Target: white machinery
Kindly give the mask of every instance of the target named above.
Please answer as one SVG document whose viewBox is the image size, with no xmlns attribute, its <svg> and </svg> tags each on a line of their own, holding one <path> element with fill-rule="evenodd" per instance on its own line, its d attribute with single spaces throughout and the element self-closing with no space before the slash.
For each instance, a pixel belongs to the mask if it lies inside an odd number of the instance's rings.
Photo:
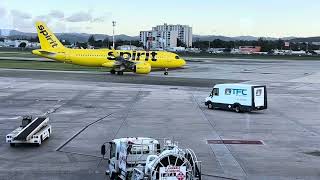
<svg viewBox="0 0 320 180">
<path fill-rule="evenodd" d="M 51 127 L 52 126 L 48 124 L 49 122 L 49 117 L 41 116 L 34 119 L 33 120 L 31 116 L 24 116 L 22 120 L 22 125 L 10 133 L 6 136 L 6 142 L 10 144 L 13 148 L 16 144 L 31 143 L 41 145 L 44 139 L 49 138 L 49 137 L 52 132 Z"/>
<path fill-rule="evenodd" d="M 163 139 L 163 146 L 162 148 L 158 140 L 151 138 L 138 137 L 134 138 L 125 138 L 115 139 L 109 142 L 109 163 L 108 168 L 105 173 L 110 176 L 110 179 L 120 179 L 127 180 L 125 179 L 138 180 L 201 180 L 201 162 L 197 160 L 195 153 L 190 149 L 183 149 L 179 148 L 177 143 L 167 139 Z M 101 153 L 104 157 L 106 153 L 106 143 L 101 146 Z"/>
</svg>

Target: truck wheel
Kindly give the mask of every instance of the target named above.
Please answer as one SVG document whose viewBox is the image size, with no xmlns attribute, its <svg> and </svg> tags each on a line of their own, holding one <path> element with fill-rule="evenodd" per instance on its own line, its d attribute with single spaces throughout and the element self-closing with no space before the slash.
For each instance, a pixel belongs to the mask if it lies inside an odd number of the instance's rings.
<svg viewBox="0 0 320 180">
<path fill-rule="evenodd" d="M 12 147 L 15 147 L 17 145 L 14 143 L 10 143 L 11 148 Z"/>
<path fill-rule="evenodd" d="M 40 146 L 43 140 L 42 136 L 41 134 L 40 139 L 37 145 L 38 146 Z"/>
<path fill-rule="evenodd" d="M 110 180 L 115 180 L 116 178 L 116 173 L 110 172 L 111 173 Z"/>
<path fill-rule="evenodd" d="M 214 109 L 213 104 L 211 103 L 208 104 L 208 109 Z"/>
<path fill-rule="evenodd" d="M 235 112 L 240 113 L 241 111 L 240 106 L 238 105 L 236 106 L 235 107 Z"/>
</svg>

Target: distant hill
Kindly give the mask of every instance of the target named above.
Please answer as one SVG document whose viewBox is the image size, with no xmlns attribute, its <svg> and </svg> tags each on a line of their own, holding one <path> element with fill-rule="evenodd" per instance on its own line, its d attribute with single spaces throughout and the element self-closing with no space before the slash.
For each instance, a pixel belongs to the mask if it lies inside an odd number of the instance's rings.
<svg viewBox="0 0 320 180">
<path fill-rule="evenodd" d="M 86 42 L 91 35 L 94 35 L 95 39 L 98 40 L 102 40 L 106 38 L 112 39 L 112 36 L 101 34 L 96 34 L 78 33 L 55 33 L 58 38 L 72 42 Z M 38 35 L 35 33 L 27 33 L 14 30 L 2 29 L 0 29 L 0 36 L 2 36 L 10 38 L 28 38 L 35 37 Z M 114 36 L 116 40 L 119 40 L 130 41 L 139 40 L 139 36 L 130 36 L 122 34 Z"/>
<path fill-rule="evenodd" d="M 212 35 L 193 35 L 193 41 L 212 41 L 218 39 L 225 41 L 241 41 L 239 40 L 248 41 L 255 41 L 259 39 L 261 37 L 247 36 L 242 36 L 230 37 L 226 36 Z M 264 39 L 274 41 L 274 40 L 278 40 L 280 38 L 268 37 L 263 37 Z M 297 37 L 285 37 L 280 39 L 287 40 L 288 40 L 296 38 Z"/>
<path fill-rule="evenodd" d="M 316 37 L 312 37 L 300 38 L 294 38 L 289 41 L 293 42 L 311 42 L 309 43 L 314 42 L 320 42 L 320 36 Z"/>
<path fill-rule="evenodd" d="M 66 40 L 70 42 L 86 42 L 91 35 L 94 35 L 95 39 L 98 40 L 102 40 L 106 38 L 112 39 L 112 36 L 103 34 L 97 34 L 77 33 L 56 33 L 57 37 L 61 39 Z M 254 41 L 259 39 L 259 37 L 249 36 L 240 36 L 232 37 L 217 35 L 193 35 L 193 41 L 212 41 L 218 39 L 225 41 L 235 41 L 239 40 L 250 41 Z M 0 36 L 2 36 L 12 38 L 26 38 L 35 37 L 38 35 L 35 33 L 27 33 L 14 30 L 6 29 L 0 29 Z M 285 37 L 280 39 L 287 40 L 293 42 L 320 42 L 320 37 L 308 37 L 304 38 L 292 37 Z M 120 34 L 115 36 L 115 39 L 118 40 L 130 41 L 139 40 L 139 36 L 129 36 L 124 34 Z M 269 40 L 277 40 L 280 38 L 268 37 L 263 37 L 264 39 Z"/>
</svg>

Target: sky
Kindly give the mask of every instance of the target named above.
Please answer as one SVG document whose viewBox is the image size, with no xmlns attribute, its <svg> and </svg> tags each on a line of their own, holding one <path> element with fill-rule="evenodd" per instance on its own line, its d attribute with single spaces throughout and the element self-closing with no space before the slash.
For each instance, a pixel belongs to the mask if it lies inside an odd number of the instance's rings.
<svg viewBox="0 0 320 180">
<path fill-rule="evenodd" d="M 172 24 L 182 24 L 191 26 L 193 29 L 193 34 L 202 35 L 247 36 L 248 35 L 260 37 L 287 37 L 291 36 L 300 37 L 320 36 L 320 22 L 319 20 L 320 0 L 308 0 L 304 1 L 298 0 L 190 0 L 160 0 L 156 1 L 146 0 L 115 0 L 111 1 L 107 0 L 28 0 L 24 1 L 20 0 L 0 0 L 0 29 L 13 29 L 25 32 L 35 32 L 34 22 L 38 20 L 45 21 L 54 32 L 67 32 L 112 34 L 112 20 L 116 21 L 116 34 L 125 34 L 133 36 L 138 36 L 140 30 L 150 30 L 154 26 L 165 23 Z"/>
</svg>

